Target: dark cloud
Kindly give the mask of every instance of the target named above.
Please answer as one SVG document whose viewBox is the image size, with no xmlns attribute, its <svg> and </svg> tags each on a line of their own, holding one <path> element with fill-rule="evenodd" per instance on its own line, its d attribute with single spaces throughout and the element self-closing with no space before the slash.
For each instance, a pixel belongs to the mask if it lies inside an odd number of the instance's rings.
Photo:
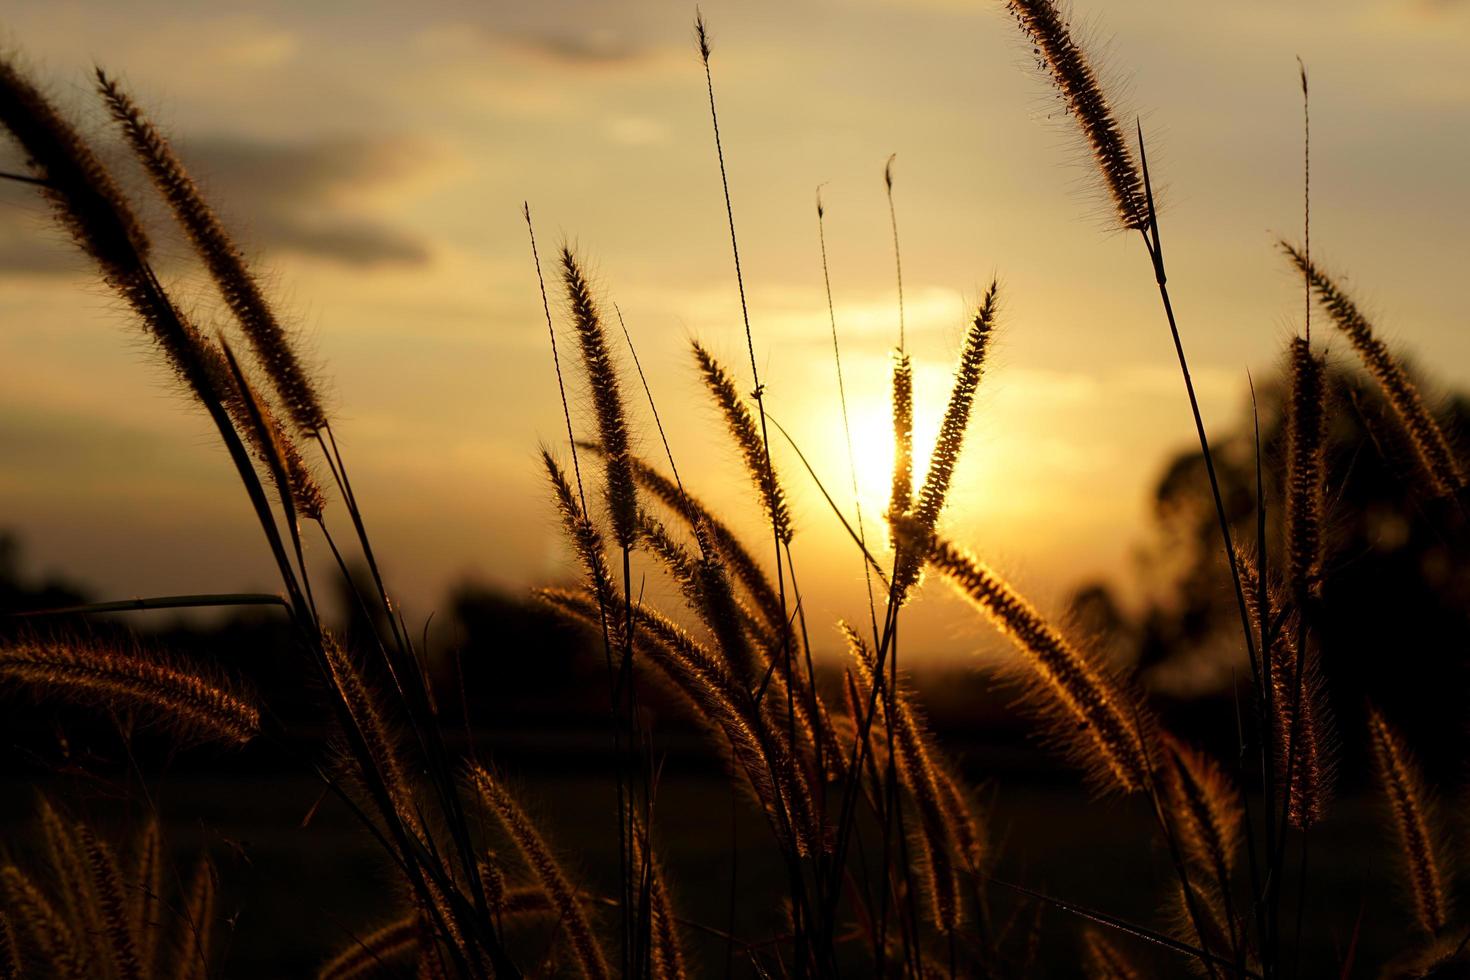
<svg viewBox="0 0 1470 980">
<path fill-rule="evenodd" d="M 258 248 L 318 256 L 351 265 L 414 264 L 425 262 L 430 257 L 426 244 L 403 230 L 353 214 L 353 198 L 416 174 L 425 164 L 423 150 L 405 141 L 344 139 L 301 144 L 270 144 L 230 138 L 207 138 L 181 144 L 180 152 L 193 172 L 200 174 L 212 200 L 217 200 L 227 221 Z"/>
<path fill-rule="evenodd" d="M 427 162 L 423 150 L 409 142 L 379 139 L 338 139 L 299 143 L 269 143 L 234 137 L 203 137 L 177 140 L 178 152 L 230 229 L 251 252 L 277 252 L 311 256 L 354 266 L 421 264 L 430 258 L 426 243 L 403 229 L 363 216 L 358 205 L 363 195 L 420 173 Z M 32 187 L 3 180 L 0 187 L 0 274 L 38 275 L 71 273 L 81 267 L 58 233 L 38 232 L 45 212 Z M 116 154 L 111 157 L 118 173 L 125 178 L 135 165 Z M 21 170 L 20 162 L 9 152 L 0 161 L 0 169 Z"/>
<path fill-rule="evenodd" d="M 599 68 L 628 66 L 648 59 L 652 55 L 649 50 L 639 47 L 614 32 L 604 30 L 578 31 L 552 30 L 498 34 L 498 40 L 525 53 L 564 65 Z"/>
</svg>

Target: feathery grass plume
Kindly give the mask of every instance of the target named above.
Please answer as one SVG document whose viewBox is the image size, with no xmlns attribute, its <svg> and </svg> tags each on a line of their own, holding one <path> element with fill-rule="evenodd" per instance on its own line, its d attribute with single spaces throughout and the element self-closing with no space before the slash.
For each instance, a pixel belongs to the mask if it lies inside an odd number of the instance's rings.
<svg viewBox="0 0 1470 980">
<path fill-rule="evenodd" d="M 689 604 L 707 626 L 731 669 L 751 688 L 774 667 L 773 681 L 777 686 L 792 685 L 792 703 L 801 734 L 809 746 L 822 745 L 824 762 L 840 767 L 840 752 L 824 702 L 799 669 L 790 678 L 780 655 L 780 643 L 733 594 L 718 555 L 698 559 L 670 537 L 663 525 L 644 512 L 640 512 L 639 531 L 649 551 L 658 557 L 676 581 Z M 766 697 L 784 706 L 784 690 L 768 691 Z M 752 639 L 765 655 L 752 648 Z"/>
<path fill-rule="evenodd" d="M 340 952 L 320 968 L 316 974 L 317 980 L 357 980 L 372 975 L 392 963 L 407 958 L 418 949 L 420 934 L 420 915 L 417 912 L 393 921 L 361 937 L 356 937 Z"/>
<path fill-rule="evenodd" d="M 735 581 L 740 583 L 771 633 L 777 636 L 789 627 L 781 614 L 781 605 L 777 591 L 756 560 L 729 526 L 720 520 L 702 503 L 641 459 L 634 457 L 632 461 L 633 474 L 637 483 L 685 520 L 698 540 L 707 540 L 719 554 Z M 590 447 L 600 452 L 600 447 Z"/>
<path fill-rule="evenodd" d="M 894 514 L 890 520 L 904 520 L 903 544 L 905 551 L 895 571 L 893 588 L 901 603 L 920 575 L 929 541 L 934 534 L 961 450 L 976 391 L 980 382 L 990 339 L 997 313 L 998 283 L 993 279 L 973 317 L 962 348 L 954 384 L 926 476 L 910 518 Z"/>
<path fill-rule="evenodd" d="M 322 630 L 321 644 L 333 685 L 347 706 L 354 723 L 371 755 L 371 759 L 400 819 L 406 827 L 422 835 L 421 823 L 413 798 L 411 786 L 398 744 L 379 709 L 378 699 L 368 687 L 350 656 L 332 631 Z"/>
<path fill-rule="evenodd" d="M 182 939 L 175 964 L 174 980 L 208 980 L 211 952 L 211 939 L 216 893 L 216 874 L 213 865 L 205 856 L 197 862 L 191 879 L 182 916 Z"/>
<path fill-rule="evenodd" d="M 294 441 L 281 425 L 268 403 L 257 396 L 249 383 L 241 386 L 222 346 L 199 334 L 195 339 L 196 355 L 236 428 L 241 434 L 255 456 L 267 468 L 267 473 L 279 494 L 289 493 L 291 502 L 302 517 L 317 521 L 321 520 L 326 504 L 326 498 L 319 482 Z M 284 477 L 287 487 L 278 486 L 277 466 Z"/>
<path fill-rule="evenodd" d="M 885 723 L 892 728 L 900 784 L 913 796 L 920 818 L 919 837 L 924 856 L 923 869 L 934 924 L 942 933 L 951 934 L 961 922 L 960 885 L 952 857 L 959 834 L 951 827 L 932 747 L 904 689 L 900 686 L 891 692 L 892 718 L 885 717 Z M 853 670 L 863 687 L 872 689 L 876 663 L 865 642 L 847 622 L 839 622 L 839 628 L 845 638 L 853 663 Z M 880 699 L 886 712 L 888 699 Z"/>
<path fill-rule="evenodd" d="M 763 507 L 781 542 L 788 545 L 794 535 L 786 498 L 753 417 L 737 390 L 733 376 L 696 340 L 691 347 L 706 386 L 725 420 L 728 429 L 740 452 L 746 468 L 760 495 Z"/>
<path fill-rule="evenodd" d="M 813 836 L 813 810 L 810 786 L 785 743 L 784 720 L 762 707 L 786 700 L 769 694 L 760 706 L 751 695 L 711 653 L 674 622 L 644 606 L 634 607 L 635 641 L 646 662 L 656 667 L 692 708 L 694 717 L 715 727 L 723 735 L 735 763 L 744 774 L 749 787 L 783 844 L 788 835 L 782 820 L 791 822 L 799 849 L 806 851 Z M 599 624 L 598 606 L 586 593 L 557 589 L 539 589 L 534 595 L 567 617 L 595 629 Z"/>
<path fill-rule="evenodd" d="M 1444 869 L 1431 823 L 1430 805 L 1420 771 L 1401 735 L 1388 724 L 1377 708 L 1369 706 L 1367 724 L 1378 777 L 1383 788 L 1396 830 L 1419 925 L 1430 936 L 1438 936 L 1445 928 L 1448 918 L 1448 896 Z"/>
<path fill-rule="evenodd" d="M 667 890 L 663 868 L 653 852 L 650 835 L 637 815 L 630 812 L 633 830 L 633 842 L 632 867 L 643 869 L 646 851 L 649 878 L 648 895 L 652 934 L 650 954 L 652 977 L 656 980 L 684 980 L 687 974 L 683 951 Z"/>
<path fill-rule="evenodd" d="M 1172 815 L 1172 822 L 1186 856 L 1197 868 L 1213 878 L 1219 897 L 1227 896 L 1239 846 L 1243 813 L 1238 793 L 1215 761 L 1171 735 L 1166 734 L 1162 736 L 1168 759 L 1163 800 Z"/>
<path fill-rule="evenodd" d="M 888 515 L 901 517 L 911 506 L 913 487 L 913 373 L 911 359 L 906 352 L 896 351 L 894 359 L 892 382 L 892 412 L 894 439 L 892 485 Z"/>
<path fill-rule="evenodd" d="M 234 244 L 166 138 L 113 79 L 97 67 L 96 78 L 100 94 L 127 141 L 192 242 L 228 306 L 248 338 L 275 391 L 299 431 L 308 438 L 326 426 L 327 418 L 314 381 L 300 360 L 285 329 L 280 325 L 240 250 Z"/>
<path fill-rule="evenodd" d="M 911 360 L 906 351 L 906 332 L 901 255 L 893 192 L 893 167 L 895 155 L 890 155 L 884 167 L 884 180 L 889 208 L 895 263 L 898 301 L 899 341 L 895 353 L 892 383 L 892 406 L 894 437 L 894 455 L 889 515 L 900 516 L 908 511 L 912 503 L 913 485 L 913 376 Z"/>
<path fill-rule="evenodd" d="M 785 688 L 790 687 L 792 696 L 790 706 L 797 724 L 796 755 L 815 751 L 820 746 L 820 760 L 827 776 L 842 776 L 845 772 L 844 755 L 824 699 L 819 690 L 813 687 L 805 671 L 798 669 L 787 672 L 780 642 L 769 636 L 758 636 L 756 642 L 762 654 L 757 660 L 763 677 L 770 670 L 770 677 L 764 699 L 772 716 L 784 719 L 788 706 Z"/>
<path fill-rule="evenodd" d="M 598 309 L 587 281 L 571 249 L 564 246 L 561 252 L 563 279 L 593 401 L 606 468 L 606 491 L 614 540 L 620 548 L 631 548 L 636 538 L 636 496 L 631 469 L 631 454 L 628 425 L 622 401 L 619 382 Z"/>
<path fill-rule="evenodd" d="M 850 667 L 844 669 L 844 710 L 851 730 L 852 752 L 856 752 L 863 740 L 862 724 L 869 693 Z M 876 787 L 883 784 L 879 772 L 886 764 L 886 740 L 869 737 L 870 749 L 866 754 L 866 772 L 858 776 L 866 775 L 872 785 Z M 884 724 L 880 704 L 876 706 L 874 721 L 879 724 Z"/>
<path fill-rule="evenodd" d="M 220 402 L 197 353 L 201 337 L 162 290 L 147 263 L 150 249 L 146 234 L 111 175 L 76 130 L 10 62 L 0 58 L 0 122 L 20 144 L 43 197 L 51 204 L 57 220 L 71 235 L 79 248 L 96 262 L 104 279 L 134 310 L 182 383 L 207 407 Z"/>
<path fill-rule="evenodd" d="M 1461 937 L 1451 932 L 1427 943 L 1405 950 L 1385 963 L 1379 975 L 1380 980 L 1427 980 L 1460 976 L 1470 967 L 1470 948 Z"/>
<path fill-rule="evenodd" d="M 1007 6 L 1033 47 L 1037 60 L 1059 92 L 1066 111 L 1075 118 L 1082 131 L 1122 228 L 1141 231 L 1147 224 L 1148 208 L 1141 171 L 1118 123 L 1112 105 L 1086 52 L 1073 39 L 1066 15 L 1055 0 L 1008 0 Z"/>
<path fill-rule="evenodd" d="M 90 872 L 92 886 L 97 897 L 105 928 L 105 944 L 115 973 L 119 980 L 140 980 L 144 975 L 138 959 L 134 933 L 129 914 L 130 909 L 124 898 L 121 876 L 111 850 L 88 828 L 84 826 L 79 829 L 80 841 Z"/>
<path fill-rule="evenodd" d="M 65 916 L 83 941 L 102 936 L 105 929 L 101 907 L 79 838 L 77 825 L 58 812 L 48 799 L 41 797 L 38 802 L 38 814 L 46 862 L 58 887 Z M 88 942 L 76 950 L 79 957 L 87 966 L 95 968 L 91 960 L 96 949 Z"/>
<path fill-rule="evenodd" d="M 1288 762 L 1292 768 L 1287 817 L 1292 827 L 1303 830 L 1321 821 L 1331 797 L 1334 765 L 1333 724 L 1317 656 L 1309 647 L 1306 662 L 1298 667 L 1296 615 L 1283 616 L 1284 598 L 1268 589 L 1266 614 L 1275 631 L 1271 637 L 1271 672 L 1273 724 L 1277 754 L 1276 764 L 1284 783 Z M 1260 636 L 1262 627 L 1259 585 L 1254 558 L 1241 551 L 1236 558 L 1253 635 Z M 1300 668 L 1300 692 L 1296 688 Z"/>
<path fill-rule="evenodd" d="M 33 952 L 39 955 L 45 976 L 55 977 L 59 980 L 89 980 L 90 972 L 76 954 L 80 948 L 71 928 L 37 886 L 14 865 L 0 869 L 0 889 L 4 892 L 7 913 L 14 916 Z M 31 957 L 25 957 L 22 962 L 32 962 Z"/>
<path fill-rule="evenodd" d="M 499 862 L 491 851 L 477 862 L 477 871 L 481 880 L 487 907 L 492 915 L 498 914 L 503 908 L 506 891 L 505 877 Z"/>
<path fill-rule="evenodd" d="M 129 886 L 134 892 L 128 903 L 131 916 L 131 928 L 136 939 L 138 963 L 144 976 L 152 976 L 155 971 L 158 941 L 162 928 L 164 869 L 162 838 L 158 819 L 154 815 L 149 820 L 135 845 L 133 871 Z"/>
<path fill-rule="evenodd" d="M 1382 340 L 1375 336 L 1371 323 L 1339 285 L 1289 242 L 1279 241 L 1278 245 L 1308 281 L 1319 302 L 1356 351 L 1368 371 L 1374 378 L 1409 436 L 1435 496 L 1448 496 L 1465 485 L 1465 475 L 1443 430 L 1425 405 L 1418 388 Z"/>
<path fill-rule="evenodd" d="M 317 520 L 322 519 L 324 496 L 294 445 L 274 417 L 265 401 L 259 396 L 226 341 L 221 336 L 218 347 L 229 373 L 229 386 L 220 390 L 233 392 L 225 403 L 237 428 L 264 464 L 292 526 L 290 530 L 294 541 L 298 532 L 296 525 L 302 516 Z"/>
<path fill-rule="evenodd" d="M 1202 950 L 1211 952 L 1233 950 L 1231 925 L 1220 895 L 1212 889 L 1201 889 L 1193 880 L 1187 885 L 1177 880 L 1172 887 L 1172 903 L 1168 910 L 1174 935 Z M 1192 973 L 1219 978 L 1222 971 L 1206 965 L 1209 961 L 1196 957 L 1189 960 Z M 1255 966 L 1253 954 L 1248 949 L 1245 953 L 1248 970 Z M 1237 919 L 1234 934 L 1240 936 L 1243 926 Z M 1230 970 L 1224 976 L 1233 977 L 1242 975 Z"/>
<path fill-rule="evenodd" d="M 1091 980 L 1142 980 L 1144 975 L 1098 927 L 1087 927 L 1082 935 L 1087 977 Z"/>
<path fill-rule="evenodd" d="M 679 584 L 689 605 L 706 625 L 729 666 L 750 686 L 756 684 L 763 672 L 755 659 L 747 634 L 747 626 L 754 627 L 753 618 L 737 601 L 717 555 L 694 557 L 668 535 L 663 526 L 644 512 L 639 512 L 638 528 L 640 536 Z"/>
<path fill-rule="evenodd" d="M 1325 406 L 1324 361 L 1313 354 L 1310 344 L 1305 338 L 1293 338 L 1290 347 L 1291 396 L 1288 417 L 1288 463 L 1286 513 L 1287 530 L 1288 580 L 1299 595 L 1320 594 L 1322 569 L 1322 530 L 1324 469 Z"/>
<path fill-rule="evenodd" d="M 99 641 L 22 639 L 0 645 L 0 675 L 27 686 L 38 696 L 57 696 L 150 717 L 184 740 L 215 741 L 244 745 L 259 733 L 261 715 L 252 698 L 237 685 L 198 665 L 185 666 L 153 652 L 126 650 Z"/>
<path fill-rule="evenodd" d="M 943 764 L 936 764 L 936 779 L 940 794 L 940 803 L 944 811 L 947 825 L 966 870 L 973 874 L 979 872 L 986 853 L 986 841 L 976 809 L 967 792 L 959 783 L 954 775 Z"/>
<path fill-rule="evenodd" d="M 590 980 L 599 980 L 609 977 L 607 961 L 571 883 L 530 820 L 504 786 L 486 770 L 476 764 L 467 771 L 470 785 L 486 809 L 495 815 L 556 907 L 569 937 L 582 974 Z"/>
<path fill-rule="evenodd" d="M 589 586 L 604 609 L 610 608 L 614 600 L 611 571 L 607 563 L 606 551 L 601 534 L 583 510 L 565 474 L 548 449 L 542 447 L 542 458 L 565 529 L 587 574 Z M 619 624 L 608 622 L 609 629 L 614 629 Z"/>
<path fill-rule="evenodd" d="M 149 253 L 149 241 L 115 181 L 90 147 L 29 80 L 7 59 L 0 61 L 0 124 L 10 131 L 27 156 L 26 164 L 38 181 L 37 186 L 77 245 L 98 263 L 108 277 L 129 275 Z"/>
<path fill-rule="evenodd" d="M 1143 789 L 1149 784 L 1149 759 L 1157 754 L 1145 749 L 1154 729 L 1149 712 L 1135 691 L 1089 654 L 1076 647 L 1046 621 L 1038 611 L 985 564 L 941 538 L 934 537 L 928 556 L 929 563 L 948 578 L 1023 654 L 1037 684 L 1033 686 L 1057 708 L 1057 733 L 1071 744 L 1074 755 L 1127 793 Z M 911 547 L 905 532 L 904 547 Z"/>
</svg>

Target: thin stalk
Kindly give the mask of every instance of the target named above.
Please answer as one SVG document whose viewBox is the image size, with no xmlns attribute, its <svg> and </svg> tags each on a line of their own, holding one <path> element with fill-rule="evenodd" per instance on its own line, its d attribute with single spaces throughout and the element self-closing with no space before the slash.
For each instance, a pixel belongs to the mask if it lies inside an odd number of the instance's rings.
<svg viewBox="0 0 1470 980">
<path fill-rule="evenodd" d="M 625 780 L 620 721 L 618 717 L 618 683 L 613 666 L 611 634 L 603 598 L 599 588 L 597 596 L 611 701 L 615 782 L 616 786 L 616 816 L 618 828 L 620 881 L 627 883 L 629 859 L 628 846 L 629 839 L 625 831 L 628 815 Z M 526 223 L 547 329 L 581 509 L 582 518 L 590 520 L 584 485 L 580 470 L 578 445 L 574 435 L 565 385 L 547 293 L 528 202 L 523 202 L 523 215 Z M 621 910 L 621 958 L 623 973 L 627 974 L 629 950 L 626 940 L 630 932 L 631 909 L 625 901 Z"/>
<path fill-rule="evenodd" d="M 290 604 L 280 595 L 261 593 L 238 593 L 234 594 L 195 594 L 126 599 L 6 613 L 8 618 L 29 618 L 66 615 L 83 615 L 168 609 L 275 605 L 291 610 Z"/>
<path fill-rule="evenodd" d="M 845 390 L 838 335 L 825 239 L 825 211 L 818 187 L 816 204 L 823 275 L 831 329 L 839 398 L 848 458 L 859 543 L 866 555 L 866 541 L 851 428 Z M 876 610 L 872 587 L 872 580 L 868 565 L 866 561 L 862 564 L 871 625 L 876 644 L 877 634 Z"/>
<path fill-rule="evenodd" d="M 701 57 L 706 76 L 708 100 L 721 179 L 743 323 L 752 373 L 754 399 L 758 412 L 767 473 L 773 472 L 765 408 L 763 387 L 760 383 L 741 265 L 727 170 L 723 150 L 712 78 L 707 28 L 701 14 L 696 15 L 696 29 Z M 803 880 L 799 872 L 793 881 L 796 948 L 798 975 L 805 976 L 808 968 L 806 897 Z M 778 598 L 783 619 L 787 616 L 785 577 L 781 555 L 781 534 L 773 513 L 772 531 L 777 573 Z M 791 675 L 790 632 L 783 629 L 780 653 L 788 679 Z M 795 746 L 795 725 L 793 696 L 789 682 L 787 690 L 791 745 Z M 794 835 L 791 844 L 793 866 L 799 866 Z"/>
</svg>

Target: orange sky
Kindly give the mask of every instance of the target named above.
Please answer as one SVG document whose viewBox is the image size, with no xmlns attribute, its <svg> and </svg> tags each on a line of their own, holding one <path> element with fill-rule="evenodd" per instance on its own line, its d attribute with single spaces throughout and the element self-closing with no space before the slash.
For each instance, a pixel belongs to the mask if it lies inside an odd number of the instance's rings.
<svg viewBox="0 0 1470 980">
<path fill-rule="evenodd" d="M 626 314 L 687 480 L 744 526 L 758 528 L 758 511 L 693 376 L 686 341 L 697 336 L 749 380 L 724 215 L 688 5 L 588 3 L 258 4 L 239 14 L 187 3 L 15 3 L 0 33 L 68 107 L 102 130 L 86 81 L 93 60 L 116 72 L 174 135 L 320 362 L 378 548 L 412 615 L 427 616 L 452 582 L 471 577 L 517 589 L 570 571 L 536 468 L 537 442 L 558 440 L 561 412 L 518 207 L 531 200 L 545 251 L 570 238 Z M 793 431 L 833 492 L 849 488 L 817 245 L 813 189 L 824 182 L 833 286 L 868 515 L 886 487 L 888 357 L 897 317 L 881 166 L 896 151 L 910 346 L 917 361 L 920 438 L 937 426 L 967 309 L 993 273 L 1002 280 L 1005 310 L 947 525 L 1052 608 L 1070 585 L 1095 574 L 1126 575 L 1129 550 L 1148 535 L 1148 495 L 1166 456 L 1195 438 L 1140 242 L 1102 230 L 1067 133 L 1000 4 L 987 1 L 781 3 L 706 3 L 756 345 L 772 413 Z M 1209 5 L 1080 2 L 1151 133 L 1151 162 L 1168 188 L 1164 230 L 1177 306 L 1208 423 L 1225 428 L 1241 418 L 1246 370 L 1269 372 L 1300 314 L 1298 288 L 1270 248 L 1273 231 L 1295 236 L 1300 223 L 1300 120 L 1295 55 L 1305 58 L 1313 78 L 1314 250 L 1380 313 L 1381 328 L 1448 384 L 1470 385 L 1470 343 L 1460 299 L 1470 161 L 1470 5 L 1417 0 Z M 223 453 L 148 355 L 139 335 L 47 222 L 34 194 L 6 183 L 0 200 L 0 525 L 22 532 L 35 566 L 74 574 L 109 596 L 272 587 L 267 559 Z M 796 550 L 814 622 L 863 615 L 860 568 L 795 458 L 776 447 L 800 528 Z M 953 602 L 935 596 L 914 644 L 940 652 L 967 648 Z M 207 324 L 214 313 L 208 291 L 175 245 L 165 270 Z"/>
</svg>

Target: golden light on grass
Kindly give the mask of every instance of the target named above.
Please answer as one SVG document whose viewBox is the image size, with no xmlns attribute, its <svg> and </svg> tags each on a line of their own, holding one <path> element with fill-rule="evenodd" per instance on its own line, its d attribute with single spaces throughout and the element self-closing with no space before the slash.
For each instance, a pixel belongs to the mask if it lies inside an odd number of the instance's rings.
<svg viewBox="0 0 1470 980">
<path fill-rule="evenodd" d="M 853 461 L 863 513 L 878 521 L 889 504 L 893 479 L 894 447 L 891 406 L 885 393 L 877 393 L 854 403 L 850 408 L 853 437 Z M 934 421 L 943 410 L 942 395 L 936 404 L 931 392 L 915 391 L 916 406 L 913 445 L 913 471 L 922 476 L 928 469 L 938 430 Z M 824 453 L 831 458 L 830 470 L 840 474 L 846 469 L 845 447 L 834 441 Z"/>
<path fill-rule="evenodd" d="M 1230 570 L 1251 673 L 1239 679 L 1233 728 L 1205 737 L 1210 712 L 1182 712 L 1106 641 L 1135 623 L 1091 628 L 1050 615 L 1009 580 L 1018 562 L 964 525 L 1005 501 L 1058 527 L 1096 487 L 1067 473 L 1043 439 L 1058 385 L 1022 380 L 1023 397 L 995 412 L 990 375 L 1017 377 L 990 356 L 994 334 L 1045 328 L 1030 316 L 1005 317 L 998 275 L 953 324 L 949 350 L 905 319 L 891 164 L 884 172 L 895 251 L 896 376 L 889 337 L 852 344 L 845 374 L 824 231 L 819 230 L 834 381 L 809 349 L 777 345 L 747 295 L 735 218 L 743 141 L 721 142 L 710 33 L 695 21 L 728 239 L 747 357 L 717 361 L 713 342 L 689 337 L 706 408 L 705 453 L 684 457 L 669 436 L 618 305 L 602 303 L 569 246 L 560 255 L 568 303 L 554 322 L 533 234 L 526 286 L 539 281 L 567 444 L 543 449 L 547 518 L 559 513 L 581 583 L 536 589 L 543 611 L 587 633 L 550 682 L 560 713 L 521 732 L 539 753 L 578 725 L 574 749 L 602 786 L 554 815 L 509 789 L 504 756 L 527 766 L 503 731 L 477 745 L 477 723 L 523 724 L 514 712 L 476 718 L 463 670 L 453 680 L 388 592 L 344 460 L 313 382 L 250 269 L 161 137 L 103 75 L 101 92 L 244 332 L 249 363 L 192 319 L 189 283 L 160 279 L 134 196 L 115 183 L 93 145 L 18 68 L 0 58 L 0 122 L 24 152 L 26 173 L 3 175 L 35 188 L 218 429 L 280 575 L 281 594 L 173 596 L 28 611 L 72 616 L 251 602 L 274 619 L 285 657 L 246 657 L 237 668 L 309 696 L 297 710 L 252 693 L 209 660 L 158 655 L 117 639 L 0 637 L 0 680 L 17 690 L 91 706 L 123 736 L 130 771 L 107 788 L 148 803 L 147 828 L 126 851 L 42 798 L 39 853 L 8 855 L 0 874 L 0 974 L 141 979 L 166 959 L 182 979 L 216 975 L 233 940 L 235 859 L 217 866 L 207 853 L 180 874 L 131 741 L 141 720 L 168 737 L 167 755 L 193 745 L 292 752 L 379 851 L 392 883 L 321 975 L 354 977 L 388 959 L 416 960 L 420 975 L 469 980 L 578 971 L 586 977 L 703 975 L 719 953 L 766 976 L 949 976 L 1034 974 L 1070 942 L 1100 975 L 1133 976 L 1127 939 L 1148 942 L 1169 973 L 1193 959 L 1211 975 L 1281 978 L 1306 949 L 1309 834 L 1330 803 L 1326 648 L 1337 555 L 1330 555 L 1338 495 L 1322 395 L 1333 381 L 1302 338 L 1287 462 L 1262 452 L 1234 518 L 1227 511 L 1171 299 L 1141 126 L 1117 110 L 1099 68 L 1054 0 L 1013 0 L 1007 5 L 1082 136 L 1117 226 L 1143 235 L 1189 401 L 1224 549 L 1205 513 L 1198 579 L 1220 591 Z M 978 613 L 962 636 L 975 649 L 1000 635 L 1014 648 L 1012 701 L 964 701 L 981 763 L 1021 754 L 1008 718 L 1030 715 L 1037 744 L 1071 759 L 1098 789 L 1136 795 L 1136 879 L 1172 865 L 1150 885 L 1183 910 L 1172 926 L 1120 919 L 1044 893 L 1046 867 L 1011 882 L 1005 833 L 986 838 L 991 815 L 962 768 L 906 678 L 923 610 L 905 601 L 947 583 Z M 1399 841 L 1408 906 L 1426 939 L 1455 938 L 1463 924 L 1431 784 L 1405 737 L 1371 706 L 1355 716 Z M 1466 483 L 1454 437 L 1336 282 L 1286 245 L 1307 286 L 1363 359 L 1442 505 Z M 828 588 L 831 554 L 808 566 L 817 529 L 825 527 L 863 568 L 867 619 L 842 628 L 851 664 L 821 664 L 827 616 L 801 587 Z M 514 670 L 543 659 L 558 623 L 490 615 L 490 685 L 518 708 L 535 700 Z M 679 912 L 710 880 L 681 887 L 676 817 L 697 815 L 696 848 L 722 849 L 728 789 L 730 841 L 726 921 Z M 298 512 L 320 533 L 347 586 L 360 559 L 373 579 L 348 630 L 320 612 Z M 823 509 L 771 415 L 794 369 L 806 380 L 778 410 L 806 441 L 804 459 L 837 515 Z M 703 504 L 716 445 L 745 471 L 715 506 Z M 690 721 L 689 766 L 663 767 L 667 712 Z M 1265 521 L 1265 465 L 1290 488 L 1285 535 Z M 643 384 L 658 445 L 624 398 L 623 344 Z M 91 777 L 92 748 L 37 765 L 37 785 L 71 769 Z M 1072 830 L 1124 807 L 1044 805 Z M 688 812 L 668 812 L 660 784 L 695 774 Z M 1262 559 L 1254 572 L 1231 544 L 1254 519 Z M 1270 594 L 1272 535 L 1295 588 Z M 507 925 L 520 917 L 548 921 L 536 944 Z M 556 354 L 557 331 L 575 333 L 581 366 Z M 739 833 L 742 810 L 769 824 L 758 843 Z M 1061 854 L 1038 819 L 1039 867 Z M 511 484 L 489 483 L 483 510 L 495 515 Z M 315 466 L 330 477 L 330 498 L 316 488 Z M 574 688 L 604 668 L 606 687 Z M 567 375 L 591 397 L 566 398 Z M 832 530 L 842 516 L 860 547 Z M 1408 696 L 1429 686 L 1406 674 Z"/>
</svg>

